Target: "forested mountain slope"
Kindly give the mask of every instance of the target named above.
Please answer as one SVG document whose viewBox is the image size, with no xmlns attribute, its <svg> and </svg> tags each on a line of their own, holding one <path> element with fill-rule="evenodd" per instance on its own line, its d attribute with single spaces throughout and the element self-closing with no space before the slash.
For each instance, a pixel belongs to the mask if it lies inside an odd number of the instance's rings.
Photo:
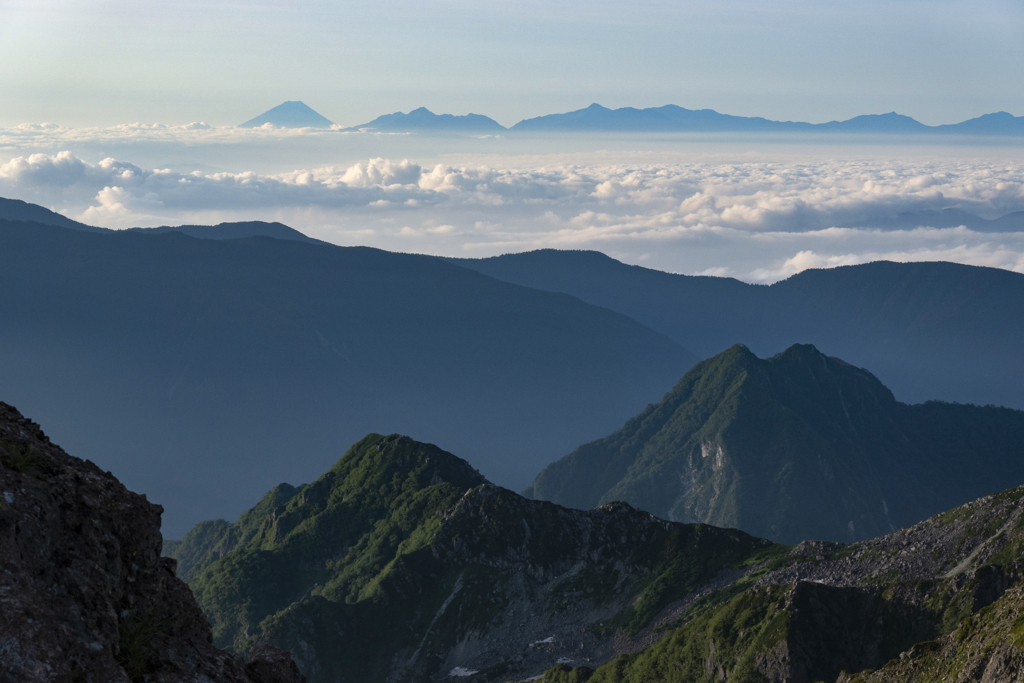
<svg viewBox="0 0 1024 683">
<path fill-rule="evenodd" d="M 650 405 L 612 435 L 584 445 L 544 469 L 525 494 L 582 510 L 620 499 L 663 518 L 740 528 L 757 536 L 791 544 L 806 539 L 853 541 L 871 538 L 917 522 L 940 511 L 1024 481 L 1024 411 L 936 402 L 911 405 L 897 402 L 890 391 L 869 372 L 823 354 L 810 345 L 796 345 L 769 359 L 760 359 L 740 344 L 692 368 L 660 403 Z"/>
<path fill-rule="evenodd" d="M 261 639 L 292 651 L 311 681 L 440 681 L 464 677 L 479 681 L 516 681 L 541 676 L 552 682 L 682 683 L 686 681 L 837 681 L 847 672 L 869 676 L 872 669 L 899 671 L 905 658 L 916 661 L 964 642 L 969 647 L 957 672 L 1021 664 L 1020 646 L 997 640 L 1000 626 L 1016 634 L 1020 581 L 1024 576 L 1024 486 L 986 497 L 882 537 L 849 545 L 814 540 L 782 547 L 733 530 L 663 521 L 618 502 L 584 512 L 526 499 L 487 483 L 462 460 L 435 447 L 403 437 L 371 435 L 352 447 L 328 473 L 309 485 L 273 491 L 237 523 L 196 529 L 175 548 L 179 558 L 190 552 L 192 587 L 214 626 L 215 644 L 245 652 Z"/>
<path fill-rule="evenodd" d="M 236 523 L 200 524 L 172 549 L 213 626 L 216 645 L 245 652 L 262 639 L 292 652 L 311 681 L 442 681 L 472 671 L 477 681 L 504 681 L 540 673 L 560 660 L 599 662 L 657 639 L 652 627 L 685 610 L 698 596 L 752 571 L 755 566 L 785 549 L 738 531 L 666 522 L 618 503 L 585 512 L 528 500 L 487 482 L 464 461 L 438 448 L 403 437 L 371 435 L 354 445 L 330 471 L 309 485 L 275 489 Z"/>
</svg>

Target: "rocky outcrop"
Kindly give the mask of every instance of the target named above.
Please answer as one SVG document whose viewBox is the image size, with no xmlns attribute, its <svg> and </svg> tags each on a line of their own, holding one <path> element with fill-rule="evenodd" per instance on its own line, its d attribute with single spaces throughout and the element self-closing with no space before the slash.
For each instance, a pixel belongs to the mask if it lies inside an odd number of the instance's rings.
<svg viewBox="0 0 1024 683">
<path fill-rule="evenodd" d="M 1008 591 L 987 609 L 963 620 L 957 629 L 939 640 L 919 643 L 889 661 L 877 671 L 865 671 L 855 675 L 843 674 L 837 683 L 884 683 L 930 681 L 980 681 L 984 683 L 1019 683 L 1024 677 L 1024 585 L 1018 584 Z"/>
<path fill-rule="evenodd" d="M 304 680 L 287 654 L 268 646 L 255 649 L 250 663 L 214 647 L 208 622 L 185 583 L 175 577 L 175 561 L 161 556 L 160 516 L 163 508 L 128 490 L 112 475 L 90 462 L 71 457 L 48 439 L 39 427 L 10 406 L 0 402 L 0 680 L 4 682 L 112 683 L 151 682 L 297 683 Z"/>
<path fill-rule="evenodd" d="M 1020 683 L 1024 676 L 1024 486 L 978 500 L 883 537 L 848 546 L 825 542 L 803 542 L 765 564 L 763 568 L 713 594 L 684 617 L 682 626 L 643 651 L 611 661 L 595 669 L 561 666 L 545 672 L 544 683 L 668 683 L 683 680 L 707 683 L 766 681 L 774 683 L 892 683 L 907 681 L 985 681 L 989 683 Z"/>
</svg>

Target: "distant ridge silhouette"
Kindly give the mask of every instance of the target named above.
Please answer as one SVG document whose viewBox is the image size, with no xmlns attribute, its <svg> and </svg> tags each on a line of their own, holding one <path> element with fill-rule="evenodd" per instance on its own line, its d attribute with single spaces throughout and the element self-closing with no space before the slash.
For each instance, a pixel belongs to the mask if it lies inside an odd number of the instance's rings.
<svg viewBox="0 0 1024 683">
<path fill-rule="evenodd" d="M 708 109 L 692 110 L 674 105 L 641 109 L 629 107 L 610 109 L 595 103 L 584 109 L 523 120 L 511 127 L 512 132 L 815 132 L 842 133 L 935 133 L 973 135 L 1024 135 L 1024 117 L 1017 117 L 1005 112 L 990 114 L 956 124 L 936 126 L 927 126 L 910 117 L 891 112 L 886 114 L 856 116 L 844 121 L 834 121 L 818 124 L 788 121 L 775 121 L 759 117 L 732 116 Z"/>
<path fill-rule="evenodd" d="M 332 126 L 332 122 L 315 111 L 301 101 L 287 101 L 238 126 L 242 128 L 254 128 L 262 126 L 268 123 L 276 127 L 293 128 L 328 128 Z"/>
<path fill-rule="evenodd" d="M 106 229 L 88 225 L 75 221 L 55 212 L 38 205 L 25 202 L 21 200 L 0 197 L 0 220 L 32 222 L 44 225 L 50 225 L 89 232 L 106 232 Z"/>
<path fill-rule="evenodd" d="M 1024 116 L 1017 117 L 1002 111 L 985 115 L 956 124 L 936 126 L 937 130 L 965 134 L 1024 135 Z"/>
<path fill-rule="evenodd" d="M 243 221 L 209 225 L 190 225 L 128 228 L 129 233 L 156 234 L 171 232 L 181 233 L 195 238 L 219 240 L 238 239 L 260 236 L 278 239 L 319 243 L 320 241 L 310 237 L 290 227 L 277 222 L 251 221 Z M 119 231 L 89 225 L 78 222 L 40 206 L 19 200 L 0 197 L 0 221 L 10 221 L 34 223 L 93 233 L 114 233 Z"/>
<path fill-rule="evenodd" d="M 631 107 L 611 109 L 595 103 L 575 111 L 545 115 L 523 120 L 507 129 L 489 116 L 470 113 L 465 115 L 437 114 L 424 107 L 382 115 L 369 122 L 341 129 L 346 132 L 369 130 L 384 132 L 464 133 L 577 132 L 732 132 L 878 134 L 929 134 L 983 136 L 1024 136 L 1024 117 L 1001 111 L 984 115 L 958 123 L 930 126 L 896 112 L 861 115 L 845 120 L 814 123 L 795 121 L 777 121 L 761 117 L 734 116 L 709 109 L 694 110 L 675 105 L 639 109 Z M 259 127 L 268 123 L 276 127 L 295 128 L 330 128 L 333 123 L 300 101 L 288 101 L 240 125 L 244 128 Z"/>
<path fill-rule="evenodd" d="M 600 252 L 543 250 L 488 258 L 450 260 L 494 278 L 527 287 L 566 294 L 622 314 L 670 338 L 702 358 L 709 358 L 740 341 L 762 357 L 773 355 L 797 341 L 814 345 L 861 367 L 867 367 L 903 401 L 916 402 L 933 399 L 1024 408 L 1024 364 L 1019 341 L 1024 335 L 1024 274 L 999 269 L 940 262 L 894 263 L 884 261 L 829 269 L 810 269 L 771 285 L 752 285 L 729 278 L 672 274 L 622 263 Z"/>
<path fill-rule="evenodd" d="M 252 221 L 222 223 L 215 225 L 195 225 L 163 226 L 151 228 L 131 228 L 130 231 L 148 234 L 155 234 L 173 232 L 181 233 L 195 238 L 220 240 L 235 239 L 241 239 L 258 236 L 285 240 L 311 242 L 320 242 L 292 228 L 278 222 Z"/>
<path fill-rule="evenodd" d="M 397 112 L 381 116 L 368 123 L 344 129 L 348 131 L 356 131 L 364 129 L 370 129 L 393 132 L 420 131 L 445 132 L 494 132 L 503 131 L 507 129 L 489 117 L 472 113 L 465 115 L 435 114 L 424 107 L 420 107 L 407 113 Z"/>
</svg>

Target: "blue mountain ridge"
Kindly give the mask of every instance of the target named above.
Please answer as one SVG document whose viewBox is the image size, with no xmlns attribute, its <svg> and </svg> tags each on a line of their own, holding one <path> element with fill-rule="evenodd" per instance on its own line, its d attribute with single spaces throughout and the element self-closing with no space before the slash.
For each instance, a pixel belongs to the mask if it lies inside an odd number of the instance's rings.
<svg viewBox="0 0 1024 683">
<path fill-rule="evenodd" d="M 184 234 L 194 238 L 219 240 L 238 239 L 260 236 L 278 239 L 309 242 L 321 242 L 279 222 L 249 221 L 242 221 L 212 225 L 196 225 L 162 226 L 149 228 L 141 227 L 129 228 L 129 232 L 152 234 L 174 232 Z M 93 226 L 78 222 L 43 207 L 19 200 L 0 197 L 0 220 L 25 222 L 53 226 L 94 233 L 113 233 L 117 231 Z"/>
<path fill-rule="evenodd" d="M 623 132 L 646 133 L 682 132 L 748 132 L 793 133 L 815 132 L 849 134 L 934 134 L 1016 136 L 1024 135 L 1024 118 L 1005 112 L 990 113 L 955 124 L 929 126 L 897 112 L 862 115 L 846 120 L 814 124 L 806 122 L 772 120 L 761 117 L 734 116 L 709 109 L 694 110 L 674 105 L 639 109 L 632 107 L 613 109 L 595 103 L 583 109 L 525 119 L 507 129 L 490 117 L 472 113 L 464 115 L 436 114 L 424 107 L 380 116 L 369 122 L 342 129 L 345 133 L 369 130 L 388 132 L 470 133 L 525 132 Z M 301 102 L 286 102 L 239 126 L 258 127 L 266 123 L 279 127 L 330 127 L 332 123 Z"/>
<path fill-rule="evenodd" d="M 84 230 L 4 219 L 0 210 L 0 321 L 0 383 L 8 394 L 51 422 L 53 433 L 165 505 L 164 530 L 176 535 L 203 518 L 235 516 L 251 497 L 277 483 L 318 473 L 320 456 L 371 431 L 405 432 L 473 454 L 474 464 L 496 481 L 523 487 L 541 467 L 578 444 L 606 433 L 658 395 L 698 359 L 670 339 L 618 314 L 568 296 L 511 285 L 435 258 L 269 236 L 271 224 L 220 225 L 219 238 L 197 239 L 180 230 Z M 220 467 L 242 467 L 248 474 L 225 490 L 213 491 L 230 475 Z"/>
<path fill-rule="evenodd" d="M 503 131 L 507 129 L 489 117 L 472 113 L 465 115 L 435 114 L 424 107 L 420 107 L 407 113 L 399 112 L 380 116 L 368 123 L 344 129 L 346 131 L 358 131 L 364 129 L 370 129 L 393 132 L 417 131 L 448 132 L 494 132 Z"/>
<path fill-rule="evenodd" d="M 937 133 L 971 135 L 1024 135 L 1024 117 L 1017 117 L 1005 112 L 989 114 L 956 124 L 928 126 L 906 116 L 893 112 L 875 115 L 862 115 L 843 121 L 834 121 L 818 124 L 788 121 L 775 121 L 759 117 L 746 117 L 723 114 L 710 109 L 692 110 L 674 105 L 641 109 L 629 107 L 610 109 L 595 103 L 586 108 L 561 114 L 553 114 L 522 120 L 509 129 L 514 132 L 815 132 L 842 133 Z"/>
</svg>

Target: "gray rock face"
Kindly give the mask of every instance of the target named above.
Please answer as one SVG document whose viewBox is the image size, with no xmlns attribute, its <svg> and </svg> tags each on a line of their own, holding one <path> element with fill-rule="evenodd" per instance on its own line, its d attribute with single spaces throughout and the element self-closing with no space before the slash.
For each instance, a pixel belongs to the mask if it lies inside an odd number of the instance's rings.
<svg viewBox="0 0 1024 683">
<path fill-rule="evenodd" d="M 153 682 L 296 683 L 304 680 L 287 654 L 267 646 L 256 651 L 251 662 L 214 648 L 209 625 L 186 584 L 175 577 L 175 561 L 161 557 L 160 517 L 162 508 L 127 490 L 113 475 L 88 462 L 70 456 L 48 439 L 38 426 L 9 405 L 0 402 L 0 682 L 103 683 Z"/>
</svg>

